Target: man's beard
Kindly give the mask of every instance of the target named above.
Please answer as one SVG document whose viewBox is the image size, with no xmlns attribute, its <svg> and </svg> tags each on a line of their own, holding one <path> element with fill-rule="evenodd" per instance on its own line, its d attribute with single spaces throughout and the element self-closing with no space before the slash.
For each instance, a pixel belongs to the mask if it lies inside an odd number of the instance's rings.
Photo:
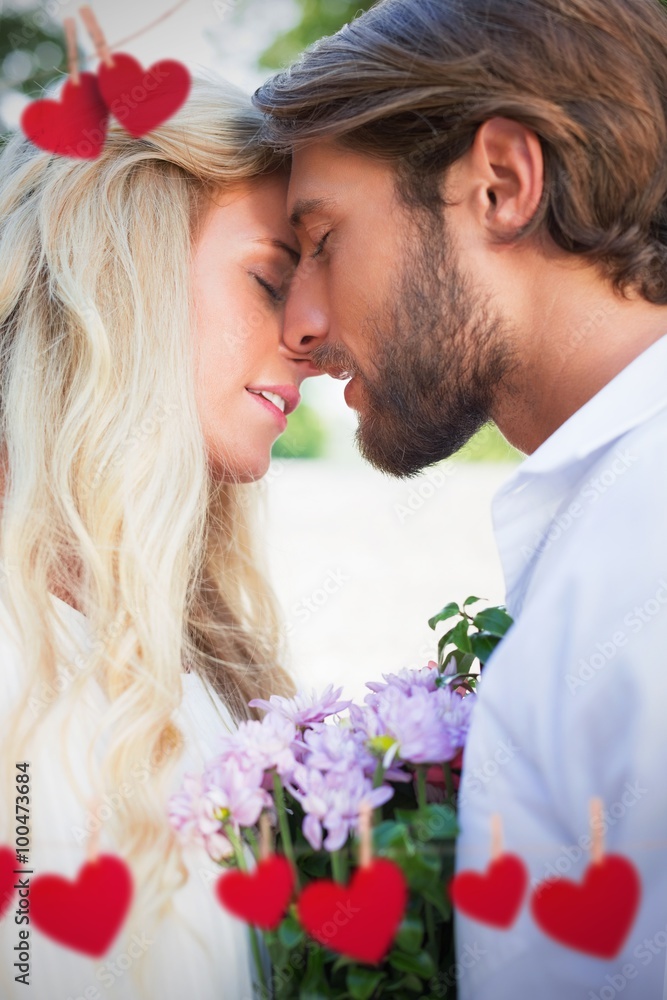
<svg viewBox="0 0 667 1000">
<path fill-rule="evenodd" d="M 452 248 L 447 248 L 444 222 L 429 215 L 430 223 L 425 230 L 423 217 L 415 247 L 411 245 L 396 295 L 382 316 L 367 318 L 363 331 L 374 372 L 362 372 L 355 358 L 342 344 L 324 344 L 313 352 L 312 359 L 317 366 L 341 378 L 352 373 L 358 381 L 359 419 L 356 441 L 362 456 L 383 473 L 402 478 L 415 476 L 424 468 L 456 453 L 490 418 L 498 387 L 516 365 L 504 320 L 492 312 L 482 294 L 457 267 Z"/>
</svg>

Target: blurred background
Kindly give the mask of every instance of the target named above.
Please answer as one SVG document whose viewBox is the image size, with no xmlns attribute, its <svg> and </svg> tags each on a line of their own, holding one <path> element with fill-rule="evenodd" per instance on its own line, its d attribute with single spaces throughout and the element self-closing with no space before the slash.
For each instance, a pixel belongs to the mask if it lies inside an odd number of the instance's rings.
<svg viewBox="0 0 667 1000">
<path fill-rule="evenodd" d="M 304 404 L 291 416 L 288 430 L 277 443 L 264 494 L 266 551 L 269 570 L 283 608 L 291 667 L 303 685 L 321 688 L 328 683 L 343 684 L 347 696 L 362 696 L 365 682 L 405 666 L 422 666 L 436 654 L 436 639 L 426 620 L 445 604 L 474 594 L 497 604 L 503 600 L 503 581 L 492 532 L 491 499 L 521 456 L 489 425 L 458 455 L 410 481 L 391 480 L 363 463 L 354 447 L 355 416 L 343 403 L 343 383 L 319 377 L 304 383 Z M 123 49 L 147 66 L 161 58 L 179 58 L 193 73 L 205 66 L 251 92 L 276 70 L 288 64 L 309 44 L 339 28 L 373 3 L 343 0 L 185 0 L 177 5 L 164 0 L 98 0 L 91 4 L 112 48 L 122 41 Z M 17 129 L 22 111 L 31 100 L 57 90 L 67 75 L 62 19 L 77 14 L 80 0 L 0 1 L 0 135 Z M 97 68 L 93 48 L 79 20 L 82 69 Z M 150 30 L 131 38 L 155 21 Z"/>
</svg>

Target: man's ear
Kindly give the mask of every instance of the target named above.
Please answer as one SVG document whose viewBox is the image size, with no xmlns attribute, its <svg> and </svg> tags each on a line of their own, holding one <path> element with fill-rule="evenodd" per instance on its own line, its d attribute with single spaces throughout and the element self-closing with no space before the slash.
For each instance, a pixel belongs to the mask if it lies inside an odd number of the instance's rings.
<svg viewBox="0 0 667 1000">
<path fill-rule="evenodd" d="M 473 183 L 475 207 L 481 214 L 480 219 L 497 238 L 509 238 L 532 219 L 540 203 L 544 182 L 544 161 L 540 141 L 532 130 L 516 121 L 496 116 L 480 126 L 468 155 L 468 181 Z"/>
</svg>

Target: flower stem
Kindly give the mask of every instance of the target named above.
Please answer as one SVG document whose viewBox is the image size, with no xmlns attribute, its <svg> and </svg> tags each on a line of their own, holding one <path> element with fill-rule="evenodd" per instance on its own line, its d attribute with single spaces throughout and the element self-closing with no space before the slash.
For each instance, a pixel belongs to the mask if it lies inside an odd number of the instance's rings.
<svg viewBox="0 0 667 1000">
<path fill-rule="evenodd" d="M 451 767 L 449 762 L 443 762 L 442 766 L 446 789 L 448 802 L 449 802 L 453 805 L 455 800 L 456 794 L 454 786 Z"/>
<path fill-rule="evenodd" d="M 438 957 L 433 906 L 429 901 L 424 901 L 424 908 L 427 932 L 428 947 L 433 960 L 437 963 Z M 426 765 L 419 765 L 417 768 L 417 801 L 419 810 L 426 809 L 427 805 L 426 796 Z"/>
<path fill-rule="evenodd" d="M 254 925 L 249 925 L 249 932 L 251 948 L 261 990 L 261 995 L 266 996 L 270 995 L 268 989 L 260 954 L 257 930 Z M 247 871 L 247 864 L 243 851 L 243 847 L 240 838 L 233 829 L 231 823 L 225 824 L 225 834 L 231 842 L 239 869 L 244 872 Z"/>
<path fill-rule="evenodd" d="M 427 936 L 429 951 L 437 967 L 438 961 L 438 951 L 437 947 L 433 904 L 425 900 L 425 915 L 427 932 Z"/>
<path fill-rule="evenodd" d="M 249 841 L 256 861 L 258 861 L 260 856 L 259 844 L 256 837 L 250 828 L 246 828 L 246 836 Z"/>
<path fill-rule="evenodd" d="M 281 839 L 284 852 L 290 863 L 294 873 L 296 888 L 298 892 L 300 887 L 298 870 L 296 865 L 292 841 L 289 826 L 288 819 L 285 807 L 283 785 L 280 777 L 276 771 L 273 771 L 273 777 L 274 799 L 278 815 Z"/>
<path fill-rule="evenodd" d="M 331 853 L 333 876 L 336 882 L 343 884 L 345 883 L 345 864 L 341 849 Z"/>
<path fill-rule="evenodd" d="M 385 769 L 381 759 L 377 763 L 373 778 L 373 789 L 377 788 L 382 785 L 384 777 Z M 375 808 L 373 815 L 375 826 L 382 822 L 382 807 L 379 806 Z"/>
<path fill-rule="evenodd" d="M 426 796 L 426 767 L 423 765 L 419 765 L 417 769 L 417 801 L 419 810 L 425 809 L 427 805 Z"/>
</svg>

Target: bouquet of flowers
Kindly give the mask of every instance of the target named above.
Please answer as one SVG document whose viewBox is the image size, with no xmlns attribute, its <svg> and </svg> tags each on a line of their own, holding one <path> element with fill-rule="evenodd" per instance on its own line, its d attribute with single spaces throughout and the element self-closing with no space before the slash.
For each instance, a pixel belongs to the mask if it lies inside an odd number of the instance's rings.
<svg viewBox="0 0 667 1000">
<path fill-rule="evenodd" d="M 455 997 L 452 910 L 446 886 L 453 873 L 454 844 L 457 830 L 455 805 L 463 751 L 476 699 L 475 689 L 481 668 L 512 622 L 503 607 L 470 610 L 480 599 L 471 596 L 461 606 L 451 602 L 428 622 L 434 630 L 444 621 L 449 626 L 438 642 L 438 658 L 419 670 L 403 670 L 366 685 L 371 690 L 361 705 L 340 699 L 342 690 L 329 686 L 320 696 L 301 693 L 290 699 L 276 696 L 249 703 L 265 712 L 261 720 L 242 722 L 235 733 L 222 739 L 219 753 L 199 775 L 187 775 L 170 802 L 170 820 L 183 837 L 196 839 L 224 869 L 215 889 L 222 905 L 249 923 L 257 974 L 256 995 L 268 999 L 355 998 Z M 270 959 L 270 976 L 261 960 L 259 934 Z"/>
</svg>

